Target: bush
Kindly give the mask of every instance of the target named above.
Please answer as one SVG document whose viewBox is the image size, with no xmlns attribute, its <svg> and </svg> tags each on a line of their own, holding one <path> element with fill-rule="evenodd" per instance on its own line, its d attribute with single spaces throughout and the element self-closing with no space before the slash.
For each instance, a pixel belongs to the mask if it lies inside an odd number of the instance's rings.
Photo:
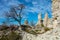
<svg viewBox="0 0 60 40">
<path fill-rule="evenodd" d="M 8 40 L 8 37 L 6 35 L 2 35 L 1 39 L 0 40 Z"/>
<path fill-rule="evenodd" d="M 44 28 L 46 32 L 47 31 L 51 29 L 47 27 L 46 27 Z"/>
<path fill-rule="evenodd" d="M 36 35 L 37 35 L 35 31 L 31 30 L 33 31 L 30 31 L 31 34 Z"/>
<path fill-rule="evenodd" d="M 42 27 L 45 27 L 43 26 L 45 25 L 41 24 Z"/>
<path fill-rule="evenodd" d="M 18 34 L 13 31 L 11 32 L 6 36 L 7 35 L 2 35 L 1 39 L 0 40 L 22 40 L 22 37 Z"/>
</svg>

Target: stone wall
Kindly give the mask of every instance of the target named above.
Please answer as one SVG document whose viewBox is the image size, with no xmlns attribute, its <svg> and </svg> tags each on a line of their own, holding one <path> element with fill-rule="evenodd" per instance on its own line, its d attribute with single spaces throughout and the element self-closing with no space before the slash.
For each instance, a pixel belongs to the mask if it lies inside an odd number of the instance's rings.
<svg viewBox="0 0 60 40">
<path fill-rule="evenodd" d="M 60 24 L 60 0 L 52 0 L 52 12 L 53 18 L 57 16 L 57 20 Z"/>
</svg>

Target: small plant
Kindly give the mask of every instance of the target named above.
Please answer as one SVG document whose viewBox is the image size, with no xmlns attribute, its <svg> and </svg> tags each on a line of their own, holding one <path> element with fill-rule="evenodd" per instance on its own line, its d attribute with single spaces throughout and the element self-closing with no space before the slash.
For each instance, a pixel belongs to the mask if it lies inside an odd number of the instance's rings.
<svg viewBox="0 0 60 40">
<path fill-rule="evenodd" d="M 31 34 L 36 35 L 37 35 L 35 31 L 31 30 L 33 31 L 30 31 Z"/>
<path fill-rule="evenodd" d="M 47 31 L 51 29 L 47 27 L 46 27 L 44 28 L 46 32 Z"/>
<path fill-rule="evenodd" d="M 41 23 L 41 27 L 44 27 L 43 23 L 42 25 Z"/>
</svg>

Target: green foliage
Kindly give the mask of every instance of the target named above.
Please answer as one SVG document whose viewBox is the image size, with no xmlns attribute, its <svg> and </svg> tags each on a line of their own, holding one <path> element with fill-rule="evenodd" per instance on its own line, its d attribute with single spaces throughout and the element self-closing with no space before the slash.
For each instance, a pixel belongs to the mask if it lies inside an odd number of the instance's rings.
<svg viewBox="0 0 60 40">
<path fill-rule="evenodd" d="M 36 35 L 37 35 L 35 31 L 31 30 L 33 31 L 30 31 L 31 34 Z"/>
<path fill-rule="evenodd" d="M 8 39 L 6 35 L 2 35 L 2 36 L 0 40 L 8 40 Z"/>
<path fill-rule="evenodd" d="M 1 39 L 0 40 L 22 40 L 22 37 L 18 34 L 13 31 L 11 32 L 6 36 L 7 35 L 2 35 Z"/>
<path fill-rule="evenodd" d="M 13 31 L 9 34 L 9 37 L 8 35 L 9 40 L 19 40 L 19 38 L 21 39 L 23 37 L 20 37 L 21 36 Z"/>
<path fill-rule="evenodd" d="M 43 26 L 45 25 L 41 24 L 42 27 L 45 27 Z"/>
<path fill-rule="evenodd" d="M 51 29 L 47 27 L 43 28 L 46 30 L 44 31 L 49 31 Z"/>
</svg>

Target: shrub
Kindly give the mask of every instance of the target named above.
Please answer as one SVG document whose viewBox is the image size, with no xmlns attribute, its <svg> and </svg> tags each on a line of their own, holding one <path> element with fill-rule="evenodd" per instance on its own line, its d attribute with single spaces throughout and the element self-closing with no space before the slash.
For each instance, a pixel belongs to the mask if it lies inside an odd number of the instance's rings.
<svg viewBox="0 0 60 40">
<path fill-rule="evenodd" d="M 11 32 L 6 36 L 5 34 L 3 35 L 2 36 L 0 40 L 22 40 L 22 39 L 21 35 L 17 34 L 17 33 L 13 31 Z"/>
<path fill-rule="evenodd" d="M 46 27 L 44 28 L 46 32 L 47 31 L 51 29 L 47 27 Z"/>
<path fill-rule="evenodd" d="M 43 26 L 45 25 L 41 24 L 42 27 L 45 27 Z"/>
<path fill-rule="evenodd" d="M 8 40 L 8 37 L 6 35 L 2 35 L 1 39 L 0 40 Z"/>
</svg>

